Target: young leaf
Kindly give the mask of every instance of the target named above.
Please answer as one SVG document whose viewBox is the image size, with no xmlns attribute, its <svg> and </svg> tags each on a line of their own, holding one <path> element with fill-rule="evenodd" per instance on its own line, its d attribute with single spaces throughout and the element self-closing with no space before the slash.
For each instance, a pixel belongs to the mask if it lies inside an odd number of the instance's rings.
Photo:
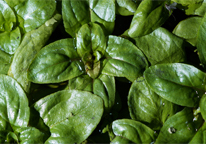
<svg viewBox="0 0 206 144">
<path fill-rule="evenodd" d="M 148 123 L 147 125 L 153 129 L 158 130 L 159 130 L 167 119 L 176 113 L 177 106 L 176 106 L 170 102 L 162 98 L 152 91 L 148 85 L 143 77 L 141 77 L 134 81 L 130 89 L 128 98 L 128 102 L 129 110 L 131 118 L 135 120 L 144 122 Z"/>
<path fill-rule="evenodd" d="M 108 44 L 105 55 L 106 58 L 103 63 L 105 63 L 103 65 L 102 74 L 113 76 L 122 77 L 126 77 L 128 80 L 133 81 L 138 77 L 142 75 L 144 70 L 148 67 L 148 64 L 146 59 L 142 52 L 131 42 L 130 41 L 119 37 L 113 36 L 109 36 Z"/>
<path fill-rule="evenodd" d="M 35 109 L 39 112 L 45 123 L 50 128 L 51 134 L 50 138 L 45 143 L 80 143 L 84 141 L 92 132 L 95 129 L 101 118 L 103 113 L 103 102 L 101 98 L 89 92 L 74 90 L 63 90 L 50 95 L 38 101 L 35 105 Z"/>
<path fill-rule="evenodd" d="M 167 63 L 184 62 L 186 58 L 185 56 L 184 45 L 184 40 L 174 35 L 167 30 L 161 27 L 159 28 L 158 28 L 151 33 L 147 35 L 143 36 L 139 38 L 134 38 L 136 43 L 137 47 L 142 50 L 151 64 L 152 65 L 163 63 Z"/>
<path fill-rule="evenodd" d="M 80 75 L 84 73 L 83 63 L 82 62 L 75 48 L 73 39 L 64 39 L 56 41 L 46 46 L 40 51 L 32 62 L 28 70 L 28 79 L 33 82 L 38 83 L 56 83 L 65 81 L 71 79 Z"/>
<path fill-rule="evenodd" d="M 145 70 L 144 75 L 147 82 L 151 89 L 160 96 L 167 100 L 179 105 L 190 107 L 193 107 L 197 105 L 199 100 L 199 96 L 197 91 L 194 89 L 198 89 L 204 91 L 206 90 L 205 83 L 206 85 L 206 74 L 194 67 L 186 64 L 176 63 L 172 63 L 174 64 L 161 64 L 153 66 Z"/>
<path fill-rule="evenodd" d="M 168 10 L 165 8 L 166 1 L 159 1 L 149 0 L 145 0 L 141 2 L 136 11 L 133 18 L 128 32 L 129 36 L 133 38 L 138 37 L 140 37 L 146 35 L 150 33 L 154 30 L 159 27 L 168 19 L 170 15 Z"/>
<path fill-rule="evenodd" d="M 21 44 L 15 53 L 12 63 L 9 70 L 8 75 L 12 77 L 18 81 L 18 83 L 20 83 L 23 89 L 28 93 L 29 91 L 30 85 L 30 81 L 28 81 L 27 76 L 28 69 L 33 59 L 40 50 L 45 44 L 56 27 L 58 23 L 61 19 L 61 15 L 57 14 L 53 17 L 57 22 L 51 25 L 47 26 L 45 24 L 38 28 L 38 29 L 30 31 L 31 32 L 26 33 Z"/>
<path fill-rule="evenodd" d="M 113 131 L 116 136 L 120 136 L 125 138 L 135 143 L 150 143 L 154 141 L 156 133 L 155 135 L 154 131 L 145 125 L 137 121 L 132 120 L 128 119 L 120 119 L 122 120 L 117 120 L 112 123 L 112 127 Z"/>
</svg>

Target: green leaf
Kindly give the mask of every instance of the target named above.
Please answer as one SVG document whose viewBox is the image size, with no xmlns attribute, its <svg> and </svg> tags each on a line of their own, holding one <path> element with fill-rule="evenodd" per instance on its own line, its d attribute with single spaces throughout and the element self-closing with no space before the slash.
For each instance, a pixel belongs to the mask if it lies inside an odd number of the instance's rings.
<svg viewBox="0 0 206 144">
<path fill-rule="evenodd" d="M 11 31 L 13 27 L 14 27 L 16 22 L 16 18 L 14 13 L 13 11 L 8 5 L 5 1 L 1 0 L 0 1 L 0 32 L 9 31 Z"/>
<path fill-rule="evenodd" d="M 17 5 L 21 3 L 27 1 L 25 0 L 5 0 L 3 1 L 7 1 L 6 2 L 9 6 L 13 8 Z"/>
<path fill-rule="evenodd" d="M 201 99 L 200 102 L 199 106 L 200 108 L 201 114 L 205 121 L 206 119 L 206 108 L 205 104 L 206 100 L 206 94 L 204 94 Z"/>
<path fill-rule="evenodd" d="M 199 58 L 204 68 L 206 64 L 206 42 L 205 38 L 206 34 L 206 14 L 205 14 L 200 25 L 197 35 L 197 43 L 196 47 L 197 45 L 198 55 L 199 53 Z"/>
<path fill-rule="evenodd" d="M 203 2 L 203 0 L 173 0 L 171 1 L 175 2 L 179 4 L 186 5 L 198 3 Z"/>
<path fill-rule="evenodd" d="M 148 85 L 143 77 L 141 77 L 136 80 L 133 83 L 130 89 L 128 99 L 128 104 L 131 118 L 138 121 L 146 122 L 148 126 L 152 128 L 152 129 L 159 130 L 167 119 L 176 113 L 176 111 L 177 107 L 175 105 L 168 101 L 162 98 L 152 91 Z"/>
<path fill-rule="evenodd" d="M 151 33 L 145 36 L 143 36 L 139 38 L 135 38 L 136 46 L 143 51 L 143 52 L 146 56 L 148 60 L 151 64 L 152 65 L 163 63 L 167 63 L 184 62 L 186 58 L 185 59 L 184 43 L 183 39 L 180 38 L 174 35 L 167 30 L 161 27 L 155 30 Z"/>
<path fill-rule="evenodd" d="M 62 11 L 64 26 L 67 33 L 68 33 L 73 37 L 75 37 L 76 34 L 82 25 L 83 25 L 90 22 L 98 22 L 103 25 L 108 33 L 111 33 L 113 29 L 114 25 L 115 15 L 115 0 L 106 1 L 104 0 L 97 0 L 99 1 L 93 0 L 78 1 L 68 0 L 63 0 L 62 3 Z"/>
<path fill-rule="evenodd" d="M 136 11 L 133 18 L 128 32 L 129 36 L 133 38 L 142 36 L 146 35 L 150 33 L 154 30 L 162 25 L 168 19 L 170 15 L 168 10 L 165 7 L 166 1 L 159 1 L 149 0 L 145 0 L 141 2 Z"/>
<path fill-rule="evenodd" d="M 47 21 L 49 21 L 53 19 L 57 20 L 57 22 L 51 25 L 47 26 L 45 24 L 38 28 L 38 29 L 30 31 L 31 32 L 26 33 L 20 45 L 15 53 L 12 63 L 9 70 L 8 75 L 12 77 L 18 81 L 18 83 L 20 83 L 23 89 L 24 89 L 28 94 L 30 86 L 30 81 L 28 81 L 27 76 L 28 69 L 33 59 L 40 50 L 45 44 L 56 27 L 58 23 L 61 19 L 61 15 L 57 14 L 51 19 Z"/>
<path fill-rule="evenodd" d="M 10 55 L 6 53 L 5 52 L 0 50 L 0 74 L 7 74 L 13 58 L 13 55 Z"/>
<path fill-rule="evenodd" d="M 102 74 L 113 76 L 122 77 L 126 77 L 128 80 L 133 81 L 138 77 L 142 75 L 144 70 L 148 67 L 148 63 L 145 57 L 141 51 L 131 42 L 130 41 L 119 37 L 113 36 L 109 36 L 108 44 L 105 55 L 106 59 L 104 61 L 104 65 L 102 70 Z"/>
<path fill-rule="evenodd" d="M 8 76 L 0 74 L 0 92 L 1 90 L 0 97 L 0 110 L 1 108 L 0 115 L 0 136 L 1 140 L 0 142 L 4 142 L 5 139 L 6 141 L 6 137 L 13 139 L 14 139 L 13 132 L 11 131 L 15 131 L 17 127 L 27 127 L 29 119 L 30 114 L 29 110 L 28 101 L 27 97 L 20 85 L 12 78 Z"/>
<path fill-rule="evenodd" d="M 116 0 L 117 4 L 117 8 L 116 8 L 119 14 L 124 16 L 133 15 L 134 15 L 135 12 L 137 8 L 141 2 L 142 1 L 137 0 L 139 1 L 135 0 Z"/>
<path fill-rule="evenodd" d="M 74 45 L 74 41 L 75 40 L 67 38 L 69 39 L 64 39 L 56 41 L 46 46 L 40 51 L 32 62 L 28 70 L 28 79 L 33 82 L 36 83 L 56 83 L 68 80 L 78 76 L 84 73 L 83 64 L 80 60 L 80 59 L 79 55 L 78 55 Z"/>
<path fill-rule="evenodd" d="M 25 32 L 28 32 L 37 28 L 43 24 L 52 17 L 56 9 L 56 4 L 55 0 L 48 0 L 44 1 L 38 0 L 28 0 L 26 1 L 22 1 L 24 2 L 20 3 L 14 7 L 15 10 L 18 16 L 20 16 L 24 21 L 24 28 Z"/>
<path fill-rule="evenodd" d="M 124 144 L 129 143 L 133 143 L 133 142 L 125 138 L 120 136 L 116 136 L 111 142 L 111 144 L 121 144 L 126 143 Z"/>
<path fill-rule="evenodd" d="M 178 24 L 175 28 L 174 27 L 173 33 L 179 37 L 180 37 L 187 40 L 191 45 L 196 46 L 197 36 L 198 30 L 200 26 L 202 19 L 203 18 L 199 17 L 195 16 L 197 17 L 191 17 L 184 20 L 179 23 Z"/>
<path fill-rule="evenodd" d="M 160 132 L 157 139 L 156 138 L 156 143 L 188 143 L 192 138 L 195 134 L 197 130 L 201 126 L 202 122 L 202 121 L 200 118 L 198 121 L 194 122 L 193 120 L 193 116 L 192 109 L 186 108 L 181 111 L 177 113 L 168 119 L 165 123 L 160 131 Z"/>
<path fill-rule="evenodd" d="M 24 128 L 20 128 L 15 131 L 19 133 L 19 140 L 21 144 L 36 143 L 40 144 L 41 143 L 43 144 L 44 140 L 43 142 L 44 133 L 41 132 L 37 129 L 33 127 L 26 127 Z"/>
<path fill-rule="evenodd" d="M 155 138 L 155 134 L 154 131 L 145 125 L 137 121 L 132 120 L 128 119 L 120 119 L 122 120 L 117 120 L 112 123 L 112 127 L 113 131 L 116 136 L 120 136 L 125 138 L 135 143 L 149 143 L 153 142 Z"/>
<path fill-rule="evenodd" d="M 161 64 L 153 66 L 145 70 L 144 75 L 146 80 L 151 89 L 160 96 L 167 100 L 179 105 L 183 106 L 192 107 L 196 106 L 198 104 L 199 98 L 198 91 L 194 90 L 196 89 L 204 91 L 206 90 L 205 84 L 206 84 L 205 78 L 206 74 L 194 67 L 186 64 L 176 63 L 172 63 L 174 64 Z"/>
<path fill-rule="evenodd" d="M 74 90 L 63 90 L 50 95 L 38 101 L 35 105 L 35 109 L 39 112 L 45 123 L 49 127 L 51 132 L 51 137 L 45 143 L 80 143 L 84 141 L 92 132 L 95 129 L 101 118 L 103 113 L 103 102 L 101 98 L 89 92 Z"/>
<path fill-rule="evenodd" d="M 203 0 L 202 5 L 200 7 L 195 10 L 194 15 L 204 16 L 204 15 L 206 12 L 206 0 Z"/>
<path fill-rule="evenodd" d="M 13 54 L 14 54 L 16 50 L 20 44 L 21 40 L 21 35 L 19 27 L 17 27 L 17 28 L 11 31 L 6 31 L 2 33 L 0 33 L 0 49 L 6 52 L 6 53 Z"/>
<path fill-rule="evenodd" d="M 198 131 L 189 143 L 189 144 L 200 143 L 206 143 L 206 123 L 203 124 L 203 125 Z"/>
</svg>

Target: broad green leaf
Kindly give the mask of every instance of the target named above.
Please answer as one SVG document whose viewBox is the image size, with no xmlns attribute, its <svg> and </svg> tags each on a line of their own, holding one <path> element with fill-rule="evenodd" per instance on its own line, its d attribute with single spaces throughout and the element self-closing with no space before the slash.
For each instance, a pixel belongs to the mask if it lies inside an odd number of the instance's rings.
<svg viewBox="0 0 206 144">
<path fill-rule="evenodd" d="M 138 48 L 142 50 L 151 64 L 152 65 L 163 63 L 167 63 L 184 62 L 185 60 L 184 44 L 184 40 L 174 35 L 167 30 L 161 27 L 149 34 L 141 37 L 139 38 L 135 38 L 135 41 Z"/>
<path fill-rule="evenodd" d="M 40 144 L 41 143 L 43 144 L 44 140 L 43 142 L 44 133 L 41 132 L 37 129 L 33 127 L 27 127 L 23 128 L 20 128 L 15 131 L 16 132 L 20 133 L 19 134 L 19 140 L 21 144 L 36 143 Z"/>
<path fill-rule="evenodd" d="M 47 0 L 43 1 L 39 0 L 29 0 L 25 1 L 22 1 L 24 2 L 20 3 L 14 7 L 15 10 L 18 16 L 20 16 L 24 21 L 24 27 L 25 32 L 28 32 L 37 28 L 42 25 L 48 20 L 52 17 L 56 9 L 56 4 L 55 0 Z"/>
<path fill-rule="evenodd" d="M 16 135 L 12 132 L 16 130 L 16 128 L 22 127 L 27 127 L 29 119 L 30 114 L 29 110 L 28 101 L 27 97 L 25 93 L 19 84 L 12 78 L 8 76 L 0 74 L 0 110 L 1 108 L 0 115 L 0 142 L 4 142 L 7 138 L 13 140 L 11 139 L 16 140 L 15 136 Z"/>
<path fill-rule="evenodd" d="M 144 70 L 148 67 L 148 63 L 145 57 L 141 51 L 131 42 L 128 40 L 124 39 L 120 37 L 113 36 L 109 36 L 108 44 L 105 55 L 106 59 L 104 61 L 104 65 L 102 70 L 102 74 L 113 76 L 122 77 L 126 77 L 128 80 L 133 81 L 138 77 L 142 75 Z"/>
<path fill-rule="evenodd" d="M 13 55 L 10 55 L 6 53 L 5 52 L 0 50 L 0 74 L 7 74 L 13 58 Z"/>
<path fill-rule="evenodd" d="M 146 122 L 148 126 L 152 128 L 152 129 L 159 130 L 167 119 L 176 113 L 176 111 L 177 107 L 175 105 L 168 101 L 162 98 L 152 91 L 148 85 L 143 77 L 141 77 L 136 80 L 133 83 L 130 89 L 128 99 L 128 104 L 131 118 L 138 121 Z"/>
<path fill-rule="evenodd" d="M 206 104 L 205 106 L 206 98 L 206 94 L 204 94 L 200 101 L 200 104 L 199 104 L 202 117 L 204 118 L 205 121 L 206 119 Z"/>
<path fill-rule="evenodd" d="M 56 83 L 65 81 L 71 79 L 80 75 L 84 73 L 83 64 L 75 48 L 73 39 L 67 38 L 68 39 L 64 39 L 56 41 L 46 46 L 37 54 L 35 58 L 32 62 L 28 70 L 28 79 L 33 82 L 36 83 Z"/>
<path fill-rule="evenodd" d="M 50 95 L 38 101 L 35 105 L 35 109 L 39 112 L 45 123 L 49 127 L 51 132 L 51 137 L 45 143 L 80 143 L 84 141 L 92 132 L 94 130 L 101 119 L 103 112 L 103 102 L 101 98 L 89 92 L 84 91 L 72 90 L 63 90 Z"/>
<path fill-rule="evenodd" d="M 16 21 L 16 19 L 15 15 L 13 11 L 8 5 L 5 1 L 1 0 L 0 1 L 0 32 L 7 31 L 8 31 L 8 32 L 12 30 L 12 29 L 15 25 Z"/>
<path fill-rule="evenodd" d="M 166 1 L 159 1 L 149 0 L 145 0 L 141 2 L 136 11 L 133 18 L 128 32 L 129 36 L 133 38 L 142 36 L 146 35 L 150 33 L 154 30 L 162 25 L 168 19 L 170 15 L 168 10 L 165 8 Z"/>
<path fill-rule="evenodd" d="M 117 7 L 116 8 L 119 14 L 124 16 L 133 15 L 134 15 L 135 12 L 137 8 L 141 2 L 141 0 L 140 1 L 138 0 L 116 0 L 117 4 Z"/>
<path fill-rule="evenodd" d="M 47 21 L 50 21 L 54 19 L 57 21 L 57 22 L 48 26 L 45 25 L 45 24 L 38 28 L 38 29 L 30 31 L 31 32 L 26 33 L 20 45 L 15 53 L 12 63 L 9 70 L 8 75 L 12 77 L 18 81 L 18 83 L 20 83 L 23 89 L 28 93 L 29 91 L 30 85 L 30 81 L 28 81 L 27 76 L 28 69 L 33 59 L 40 50 L 45 44 L 56 27 L 61 18 L 61 15 L 57 14 L 51 19 Z"/>
<path fill-rule="evenodd" d="M 200 25 L 197 35 L 197 46 L 196 44 L 199 56 L 199 58 L 204 68 L 205 68 L 206 62 L 206 42 L 205 38 L 206 34 L 206 14 L 205 14 Z"/>
<path fill-rule="evenodd" d="M 202 20 L 202 18 L 200 17 L 195 16 L 197 17 L 191 17 L 184 20 L 179 23 L 178 24 L 175 28 L 174 27 L 173 33 L 179 37 L 180 37 L 187 40 L 191 45 L 196 46 L 197 36 L 198 30 Z"/>
<path fill-rule="evenodd" d="M 200 94 L 199 96 L 198 91 L 194 90 L 196 89 L 204 91 L 206 90 L 205 83 L 206 85 L 206 78 L 205 80 L 206 74 L 194 67 L 190 65 L 178 63 L 175 63 L 171 64 L 161 64 L 149 67 L 149 68 L 145 70 L 144 75 L 147 82 L 151 89 L 160 96 L 165 99 L 174 103 L 182 106 L 193 107 L 197 105 L 199 100 Z"/>
<path fill-rule="evenodd" d="M 193 116 L 192 109 L 186 108 L 181 111 L 177 113 L 171 117 L 166 121 L 161 129 L 157 139 L 155 143 L 188 143 L 192 138 L 201 125 L 202 124 L 202 120 L 200 119 L 197 121 L 193 121 Z"/>
<path fill-rule="evenodd" d="M 137 121 L 132 120 L 128 119 L 120 119 L 122 120 L 117 120 L 112 123 L 112 127 L 113 131 L 116 136 L 120 136 L 125 138 L 135 143 L 148 143 L 148 144 L 154 141 L 155 139 L 155 135 L 154 131 L 145 125 Z"/>
<path fill-rule="evenodd" d="M 6 52 L 6 53 L 13 54 L 14 54 L 16 50 L 20 44 L 21 40 L 21 35 L 19 27 L 17 27 L 17 28 L 11 31 L 6 31 L 2 33 L 0 33 L 0 49 Z"/>
<path fill-rule="evenodd" d="M 133 143 L 133 142 L 125 138 L 120 136 L 116 136 L 111 142 L 111 144 L 121 144 L 126 143 L 124 144 L 129 143 Z"/>
<path fill-rule="evenodd" d="M 206 143 L 206 123 L 203 124 L 203 125 L 198 131 L 189 143 L 190 144 L 194 144 L 197 143 L 195 144 L 199 143 L 201 144 L 201 143 L 204 144 L 202 143 Z"/>
<path fill-rule="evenodd" d="M 186 5 L 198 3 L 203 2 L 203 0 L 173 0 L 171 1 L 175 2 L 179 4 Z"/>
<path fill-rule="evenodd" d="M 202 5 L 198 8 L 196 9 L 194 13 L 195 15 L 204 16 L 204 15 L 206 12 L 206 0 L 203 0 Z"/>
<path fill-rule="evenodd" d="M 6 2 L 9 6 L 13 8 L 17 5 L 23 2 L 28 1 L 26 0 L 5 0 L 3 1 L 7 1 Z"/>
<path fill-rule="evenodd" d="M 114 77 L 106 75 L 100 75 L 98 78 L 94 79 L 91 78 L 87 75 L 81 75 L 81 76 L 74 78 L 70 80 L 69 81 L 69 89 L 71 89 L 82 90 L 91 92 L 99 96 L 103 99 L 104 103 L 104 109 L 106 113 L 110 112 L 110 111 L 113 106 L 115 102 L 115 90 L 116 92 L 115 85 L 115 81 Z"/>
<path fill-rule="evenodd" d="M 63 0 L 62 3 L 62 13 L 64 25 L 66 32 L 68 33 L 73 37 L 75 37 L 76 34 L 82 25 L 83 25 L 90 22 L 98 22 L 104 26 L 106 31 L 110 34 L 113 30 L 115 17 L 115 0 L 111 0 L 107 1 L 103 0 L 97 0 L 99 1 L 93 0 L 76 1 L 70 0 Z"/>
</svg>

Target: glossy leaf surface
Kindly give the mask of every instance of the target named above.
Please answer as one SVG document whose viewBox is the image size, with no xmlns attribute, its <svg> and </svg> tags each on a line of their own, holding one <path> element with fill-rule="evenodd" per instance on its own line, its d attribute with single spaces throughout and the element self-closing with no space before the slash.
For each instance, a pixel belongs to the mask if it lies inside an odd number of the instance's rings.
<svg viewBox="0 0 206 144">
<path fill-rule="evenodd" d="M 92 132 L 95 129 L 101 118 L 103 113 L 103 102 L 101 98 L 89 92 L 74 90 L 63 90 L 50 95 L 38 101 L 35 105 L 35 109 L 39 112 L 45 123 L 49 127 L 51 132 L 51 137 L 45 143 L 80 143 L 86 139 Z"/>
<path fill-rule="evenodd" d="M 198 30 L 201 23 L 202 19 L 201 17 L 191 17 L 187 19 L 182 21 L 177 25 L 173 31 L 173 33 L 179 37 L 186 39 L 188 42 L 194 46 L 196 46 L 197 36 Z"/>
<path fill-rule="evenodd" d="M 70 0 L 63 0 L 62 3 L 62 10 L 64 25 L 66 32 L 70 34 L 73 37 L 75 37 L 75 33 L 77 33 L 81 26 L 87 23 L 92 22 L 99 22 L 104 25 L 104 26 L 109 33 L 111 33 L 113 29 L 113 26 L 110 25 L 114 25 L 115 15 L 115 1 L 113 0 L 108 1 L 100 0 L 96 1 L 96 0 L 74 1 Z"/>
<path fill-rule="evenodd" d="M 125 138 L 135 143 L 149 143 L 153 142 L 155 138 L 155 134 L 154 131 L 145 125 L 137 121 L 132 120 L 128 119 L 120 119 L 122 120 L 117 120 L 112 123 L 112 127 L 113 131 L 116 136 L 120 136 Z"/>
<path fill-rule="evenodd" d="M 43 24 L 52 17 L 55 11 L 56 7 L 56 5 L 55 0 L 48 0 L 44 1 L 36 0 L 29 0 L 25 1 L 22 1 L 24 2 L 20 3 L 14 7 L 15 10 L 18 16 L 19 16 L 24 20 L 23 24 L 25 32 L 28 32 L 37 28 Z"/>
<path fill-rule="evenodd" d="M 193 107 L 197 105 L 199 100 L 198 94 L 195 90 L 195 88 L 201 90 L 205 91 L 205 85 L 206 83 L 205 78 L 206 74 L 194 67 L 186 64 L 176 63 L 172 63 L 174 64 L 161 64 L 153 66 L 152 66 L 144 71 L 144 75 L 148 84 L 153 91 L 165 99 L 179 105 L 191 107 Z"/>
<path fill-rule="evenodd" d="M 28 70 L 28 79 L 36 83 L 55 83 L 65 81 L 80 75 L 84 73 L 84 70 L 82 66 L 83 64 L 80 60 L 80 59 L 76 51 L 74 44 L 73 39 L 63 39 L 54 42 L 46 46 L 40 51 L 32 62 Z"/>
<path fill-rule="evenodd" d="M 167 119 L 176 113 L 176 111 L 177 107 L 175 105 L 168 101 L 164 99 L 159 96 L 154 92 L 153 92 L 147 84 L 145 78 L 141 77 L 136 80 L 133 83 L 130 89 L 128 99 L 128 104 L 131 118 L 137 121 L 140 121 L 148 123 L 147 125 L 152 128 L 158 130 L 159 130 Z"/>
<path fill-rule="evenodd" d="M 184 43 L 183 39 L 180 38 L 174 35 L 167 30 L 161 27 L 155 30 L 151 33 L 145 36 L 143 36 L 139 38 L 135 38 L 135 40 L 137 47 L 141 49 L 151 64 L 152 65 L 163 63 L 170 63 L 181 62 L 185 61 Z"/>
<path fill-rule="evenodd" d="M 138 77 L 142 75 L 143 71 L 148 67 L 148 64 L 146 59 L 141 51 L 133 44 L 129 41 L 125 39 L 119 37 L 113 36 L 109 36 L 108 44 L 105 55 L 106 59 L 104 60 L 104 64 L 103 68 L 102 73 L 103 74 L 120 77 L 126 77 L 128 80 L 133 81 Z"/>
<path fill-rule="evenodd" d="M 0 74 L 7 74 L 13 58 L 13 55 L 10 55 L 0 50 Z"/>
<path fill-rule="evenodd" d="M 156 138 L 156 143 L 188 143 L 192 138 L 195 135 L 197 128 L 198 130 L 201 124 L 201 121 L 194 122 L 193 119 L 194 118 L 193 115 L 192 110 L 188 108 L 186 108 L 181 111 L 177 113 L 168 119 L 165 123 L 160 131 L 160 132 L 157 139 Z"/>
<path fill-rule="evenodd" d="M 154 30 L 162 25 L 167 19 L 170 15 L 168 10 L 165 7 L 166 1 L 157 1 L 149 0 L 145 0 L 141 2 L 136 11 L 133 18 L 128 32 L 129 36 L 133 38 L 142 36 L 146 35 L 150 33 Z"/>
<path fill-rule="evenodd" d="M 25 92 L 29 92 L 30 85 L 30 81 L 28 81 L 27 76 L 28 71 L 27 71 L 33 59 L 40 50 L 45 44 L 49 38 L 51 34 L 61 19 L 61 15 L 57 14 L 53 17 L 53 18 L 47 21 L 49 23 L 54 19 L 58 22 L 48 25 L 47 27 L 45 24 L 38 28 L 38 29 L 30 31 L 31 32 L 26 33 L 21 43 L 21 44 L 15 53 L 12 63 L 9 70 L 8 75 L 12 77 L 18 81 L 21 85 L 25 91 Z"/>
</svg>

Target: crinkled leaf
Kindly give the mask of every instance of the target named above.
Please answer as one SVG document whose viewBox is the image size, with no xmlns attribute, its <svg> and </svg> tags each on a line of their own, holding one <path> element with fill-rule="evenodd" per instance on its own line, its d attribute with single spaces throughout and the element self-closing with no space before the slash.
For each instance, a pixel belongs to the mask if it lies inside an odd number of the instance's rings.
<svg viewBox="0 0 206 144">
<path fill-rule="evenodd" d="M 186 64 L 176 63 L 172 63 L 174 64 L 161 64 L 149 67 L 149 68 L 145 70 L 144 75 L 147 82 L 151 89 L 160 96 L 167 100 L 179 105 L 191 107 L 193 107 L 197 105 L 199 100 L 199 95 L 197 91 L 194 89 L 197 89 L 205 91 L 206 89 L 205 85 L 206 83 L 205 78 L 206 74 L 194 67 Z"/>
<path fill-rule="evenodd" d="M 25 91 L 25 92 L 29 92 L 30 85 L 30 81 L 28 81 L 27 76 L 28 69 L 33 59 L 40 50 L 45 44 L 56 27 L 58 23 L 61 19 L 61 15 L 57 14 L 51 19 L 55 18 L 58 22 L 54 23 L 53 25 L 45 26 L 45 24 L 38 28 L 38 29 L 30 31 L 31 32 L 26 33 L 21 44 L 15 53 L 11 66 L 9 70 L 8 75 L 12 77 L 18 81 L 21 85 Z"/>
<path fill-rule="evenodd" d="M 182 21 L 174 28 L 173 33 L 179 37 L 186 39 L 191 45 L 196 46 L 197 36 L 198 30 L 201 23 L 202 19 L 201 17 L 192 17 L 188 18 Z"/>
<path fill-rule="evenodd" d="M 112 123 L 112 127 L 113 131 L 116 136 L 120 136 L 125 138 L 135 143 L 149 143 L 153 142 L 155 138 L 155 134 L 154 131 L 145 125 L 137 121 L 132 120 L 128 119 L 120 119 L 122 120 L 117 120 Z"/>
<path fill-rule="evenodd" d="M 7 31 L 11 31 L 15 24 L 16 23 L 16 19 L 15 15 L 13 11 L 8 5 L 5 1 L 1 0 L 0 1 L 0 32 Z"/>
<path fill-rule="evenodd" d="M 51 137 L 45 143 L 80 143 L 86 139 L 92 132 L 94 130 L 101 119 L 103 112 L 103 102 L 101 98 L 89 92 L 74 90 L 62 90 L 64 91 L 59 91 L 46 97 L 42 99 L 37 102 L 34 107 L 39 112 L 45 123 L 49 127 L 51 132 Z"/>
<path fill-rule="evenodd" d="M 145 36 L 143 36 L 139 38 L 135 38 L 135 40 L 137 47 L 141 49 L 151 64 L 152 65 L 163 63 L 170 63 L 181 62 L 185 61 L 184 43 L 183 39 L 180 38 L 174 35 L 167 30 L 161 27 L 155 30 L 151 33 Z"/>
<path fill-rule="evenodd" d="M 1 122 L 0 130 L 2 127 L 6 130 L 5 128 L 8 127 L 7 124 L 11 125 L 12 129 L 14 130 L 18 127 L 27 127 L 29 119 L 30 114 L 28 104 L 28 100 L 26 95 L 20 85 L 12 78 L 8 76 L 0 74 L 0 107 L 1 111 L 0 112 L 0 118 L 2 123 L 2 120 L 5 120 L 6 122 L 7 123 L 3 122 L 3 126 Z"/>
<path fill-rule="evenodd" d="M 97 0 L 99 1 L 93 0 L 78 1 L 68 0 L 63 0 L 62 3 L 62 12 L 64 25 L 66 32 L 70 34 L 73 37 L 75 37 L 76 32 L 77 33 L 81 26 L 87 23 L 92 22 L 97 22 L 102 23 L 108 33 L 111 33 L 113 29 L 114 25 L 115 15 L 115 1 L 113 0 L 106 1 L 104 0 Z"/>
<path fill-rule="evenodd" d="M 85 63 L 93 60 L 92 56 L 96 57 L 95 58 L 94 60 L 95 62 L 100 60 L 103 56 L 105 52 L 106 46 L 106 38 L 103 31 L 99 25 L 94 23 L 89 23 L 91 24 L 86 24 L 82 26 L 78 32 L 76 37 L 76 41 L 77 51 L 79 55 Z"/>
<path fill-rule="evenodd" d="M 197 143 L 195 144 L 199 143 L 199 144 L 203 143 L 201 144 L 206 143 L 206 123 L 203 124 L 203 125 L 198 131 L 189 143 L 190 144 L 194 144 Z"/>
<path fill-rule="evenodd" d="M 138 0 L 116 0 L 117 4 L 117 9 L 118 13 L 124 16 L 133 15 L 134 15 L 135 12 L 137 8 L 141 2 L 141 0 L 140 1 Z"/>
<path fill-rule="evenodd" d="M 0 33 L 0 49 L 6 52 L 6 53 L 13 54 L 14 54 L 16 50 L 20 44 L 21 40 L 21 35 L 19 27 L 17 27 L 17 28 L 11 31 L 6 31 L 2 33 Z"/>
<path fill-rule="evenodd" d="M 41 132 L 37 129 L 33 127 L 24 127 L 26 128 L 21 128 L 16 130 L 17 133 L 18 131 L 19 135 L 19 142 L 22 144 L 35 143 L 42 144 L 44 143 L 43 136 L 44 138 L 44 133 Z"/>
<path fill-rule="evenodd" d="M 15 6 L 14 8 L 18 16 L 21 16 L 19 17 L 23 18 L 24 22 L 23 24 L 25 32 L 28 32 L 37 28 L 43 24 L 52 17 L 56 9 L 56 4 L 55 0 L 47 0 L 43 1 L 39 0 L 27 0 L 25 1 L 24 1 Z"/>
<path fill-rule="evenodd" d="M 109 36 L 108 44 L 105 55 L 106 59 L 104 61 L 104 65 L 102 70 L 102 74 L 103 74 L 120 77 L 126 77 L 128 80 L 133 81 L 138 77 L 142 75 L 144 70 L 148 67 L 148 63 L 145 57 L 141 51 L 131 42 L 130 41 L 119 37 L 113 36 Z"/>
<path fill-rule="evenodd" d="M 199 55 L 198 55 L 201 62 L 204 67 L 205 67 L 206 63 L 206 39 L 205 41 L 206 33 L 206 14 L 205 14 L 200 25 L 197 35 L 197 46 L 196 44 L 198 52 Z"/>
<path fill-rule="evenodd" d="M 166 1 L 159 1 L 149 0 L 145 0 L 141 2 L 136 11 L 132 20 L 128 33 L 130 37 L 138 37 L 146 35 L 150 33 L 154 30 L 162 25 L 169 17 L 170 16 L 169 11 L 165 8 Z"/>
<path fill-rule="evenodd" d="M 175 105 L 168 101 L 162 98 L 152 91 L 145 81 L 145 78 L 141 77 L 136 80 L 133 83 L 130 89 L 128 99 L 128 104 L 131 118 L 138 121 L 146 122 L 148 126 L 156 130 L 159 130 L 167 119 L 176 113 L 176 111 L 177 107 Z"/>
<path fill-rule="evenodd" d="M 188 143 L 192 138 L 195 134 L 197 130 L 201 126 L 202 122 L 202 119 L 198 119 L 200 120 L 194 122 L 193 119 L 194 118 L 193 115 L 192 109 L 186 108 L 181 111 L 177 113 L 171 117 L 166 121 L 161 129 L 157 139 L 156 138 L 156 143 Z"/>
<path fill-rule="evenodd" d="M 10 55 L 0 50 L 0 74 L 7 74 L 13 58 L 13 55 Z"/>
<path fill-rule="evenodd" d="M 28 70 L 28 79 L 33 82 L 38 83 L 56 83 L 68 80 L 78 76 L 84 73 L 83 64 L 80 60 L 80 59 L 79 55 L 78 55 L 74 45 L 74 41 L 75 40 L 67 38 L 69 39 L 64 39 L 56 41 L 46 46 L 41 50 L 39 52 L 36 56 L 34 60 L 32 62 Z"/>
</svg>

